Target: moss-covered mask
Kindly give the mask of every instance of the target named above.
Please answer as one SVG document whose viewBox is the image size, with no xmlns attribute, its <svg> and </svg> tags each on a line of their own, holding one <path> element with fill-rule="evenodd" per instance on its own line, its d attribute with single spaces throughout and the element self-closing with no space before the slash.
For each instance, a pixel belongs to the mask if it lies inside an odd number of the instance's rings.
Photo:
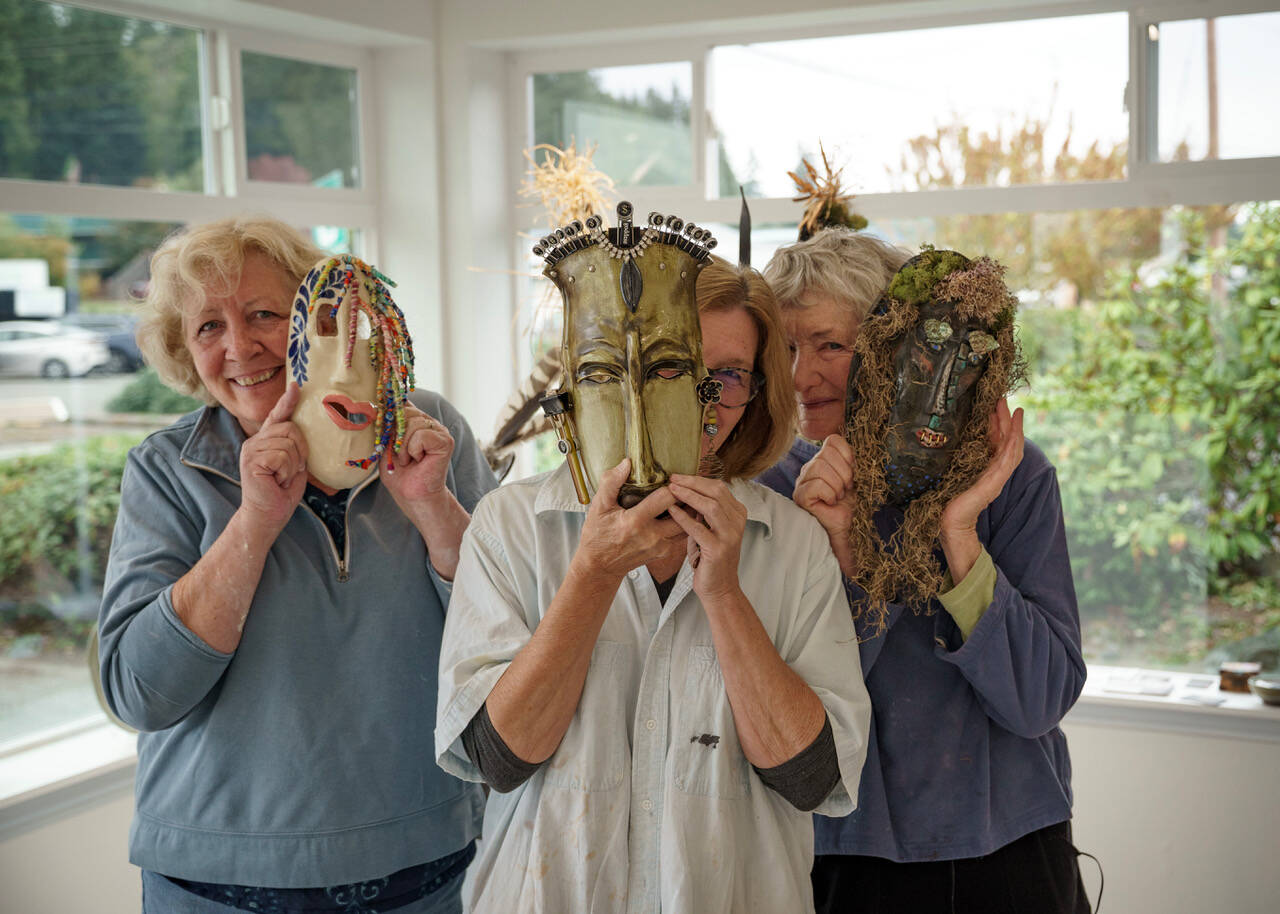
<svg viewBox="0 0 1280 914">
<path fill-rule="evenodd" d="M 603 473 L 629 456 L 631 472 L 619 495 L 618 503 L 627 508 L 666 483 L 671 473 L 694 474 L 698 469 L 704 431 L 719 395 L 718 383 L 709 379 L 703 362 L 695 290 L 698 273 L 715 242 L 708 232 L 674 218 L 651 213 L 648 226 L 639 231 L 631 225 L 631 205 L 625 201 L 618 206 L 619 227 L 605 230 L 598 216 L 560 229 L 533 248 L 548 264 L 544 272 L 559 288 L 565 306 L 561 356 L 564 375 L 562 388 L 543 399 L 543 406 L 555 425 L 573 477 L 579 501 L 589 503 Z"/>
<path fill-rule="evenodd" d="M 308 446 L 308 472 L 323 484 L 336 489 L 349 488 L 368 476 L 385 449 L 401 447 L 404 427 L 404 404 L 413 385 L 413 355 L 403 315 L 387 293 L 391 281 L 357 258 L 346 255 L 325 259 L 311 269 L 295 295 L 288 347 L 289 376 L 302 390 L 292 418 L 302 431 Z"/>
<path fill-rule="evenodd" d="M 895 394 L 886 436 L 886 479 L 890 501 L 901 506 L 940 484 L 971 415 L 976 386 L 987 367 L 990 353 L 999 348 L 988 322 L 972 316 L 965 318 L 958 313 L 956 303 L 930 299 L 919 304 L 917 322 L 899 339 L 894 356 Z"/>
<path fill-rule="evenodd" d="M 858 572 L 856 579 L 870 597 L 866 608 L 872 631 L 882 622 L 886 599 L 907 600 L 924 607 L 938 591 L 943 573 L 934 553 L 943 507 L 970 486 L 990 461 L 988 434 L 991 415 L 1000 399 L 1018 384 L 1025 373 L 1012 324 L 1016 302 L 1003 281 L 1004 268 L 987 257 L 971 260 L 955 252 L 926 249 L 902 266 L 861 328 L 855 344 L 846 402 L 846 433 L 857 469 L 850 496 L 852 511 L 850 542 Z M 906 516 L 890 543 L 881 540 L 874 525 L 874 515 L 885 503 L 901 508 Z"/>
</svg>

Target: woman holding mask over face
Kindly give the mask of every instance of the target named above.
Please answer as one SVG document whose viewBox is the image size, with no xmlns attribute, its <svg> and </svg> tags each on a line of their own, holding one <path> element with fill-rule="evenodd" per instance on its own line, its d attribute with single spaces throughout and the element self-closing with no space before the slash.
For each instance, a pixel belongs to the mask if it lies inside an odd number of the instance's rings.
<svg viewBox="0 0 1280 914">
<path fill-rule="evenodd" d="M 911 568 L 921 574 L 931 552 L 945 572 L 935 593 L 878 606 L 850 580 L 850 607 L 858 622 L 862 667 L 874 709 L 870 744 L 856 811 L 842 818 L 815 817 L 817 852 L 812 880 L 819 912 L 1020 914 L 1031 911 L 1076 914 L 1089 910 L 1071 837 L 1070 760 L 1059 723 L 1079 694 L 1085 675 L 1078 618 L 1055 470 L 1041 451 L 1023 438 L 1021 417 L 999 399 L 989 426 L 990 459 L 985 471 L 962 491 L 939 489 L 941 514 L 935 537 L 897 536 L 909 526 L 902 506 L 889 503 L 860 515 L 871 537 L 923 560 Z M 858 467 L 847 434 L 860 426 L 858 412 L 846 430 L 844 401 L 856 338 L 870 326 L 869 314 L 909 256 L 873 236 L 833 228 L 777 252 L 764 271 L 782 306 L 793 355 L 793 376 L 803 438 L 760 480 L 811 512 L 827 530 L 831 548 L 849 579 L 863 571 L 851 540 L 855 473 L 865 491 L 875 488 L 866 467 Z M 969 332 L 954 310 L 947 321 L 923 320 L 902 336 L 925 343 L 912 363 L 937 370 L 926 382 L 907 372 L 885 381 L 884 390 L 954 390 L 961 382 L 963 360 L 950 348 L 963 336 L 990 356 L 995 339 Z M 945 435 L 913 417 L 897 422 L 907 438 L 934 442 Z M 995 349 L 1012 348 L 1011 328 Z M 952 431 L 940 413 L 937 426 Z"/>
<path fill-rule="evenodd" d="M 182 232 L 166 241 L 153 258 L 148 317 L 139 333 L 150 362 L 170 385 L 209 404 L 151 436 L 132 451 L 125 471 L 100 620 L 101 680 L 112 711 L 142 732 L 130 860 L 143 869 L 143 912 L 340 911 L 455 912 L 478 827 L 479 792 L 436 768 L 425 710 L 435 705 L 434 666 L 459 543 L 475 501 L 495 483 L 462 418 L 437 394 L 413 393 L 400 438 L 377 457 L 368 428 L 378 395 L 360 391 L 392 355 L 410 369 L 401 319 L 374 272 L 350 258 L 307 274 L 325 255 L 290 227 L 270 219 L 231 219 Z M 311 309 L 294 295 L 304 277 L 328 298 Z M 295 409 L 335 428 L 301 433 Z M 296 321 L 292 381 L 286 389 L 291 320 Z"/>
<path fill-rule="evenodd" d="M 508 485 L 483 500 L 464 543 L 442 658 L 437 744 L 441 766 L 492 785 L 473 897 L 476 911 L 808 912 L 812 832 L 807 809 L 847 810 L 862 761 L 867 708 L 839 575 L 819 526 L 784 500 L 744 480 L 786 449 L 791 419 L 783 343 L 772 298 L 758 275 L 714 260 L 706 267 L 659 239 L 638 254 L 618 245 L 621 227 L 586 248 L 547 258 L 566 301 L 564 358 L 569 404 L 586 478 L 597 483 L 588 507 L 577 497 L 570 467 Z M 704 361 L 724 390 L 705 437 L 695 389 Z M 704 436 L 703 458 L 718 458 L 721 479 L 692 474 Z M 634 306 L 618 277 L 636 265 Z"/>
</svg>

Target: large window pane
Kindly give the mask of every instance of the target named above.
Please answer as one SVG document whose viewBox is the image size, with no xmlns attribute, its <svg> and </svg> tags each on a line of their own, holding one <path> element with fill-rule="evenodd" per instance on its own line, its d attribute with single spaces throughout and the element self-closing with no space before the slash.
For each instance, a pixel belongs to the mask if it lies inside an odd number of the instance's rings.
<svg viewBox="0 0 1280 914">
<path fill-rule="evenodd" d="M 246 52 L 241 57 L 248 177 L 253 180 L 305 184 L 335 188 L 360 186 L 359 138 L 356 70 Z"/>
<path fill-rule="evenodd" d="M 0 474 L 5 511 L 0 512 L 0 746 L 84 718 L 99 719 L 84 651 L 95 621 L 125 455 L 129 446 L 191 405 L 161 389 L 149 372 L 141 372 L 134 338 L 136 298 L 145 293 L 152 250 L 176 225 L 22 214 L 0 216 Z"/>
<path fill-rule="evenodd" d="M 1280 120 L 1274 115 L 1280 108 L 1280 60 L 1274 51 L 1280 44 L 1280 12 L 1215 18 L 1165 22 L 1149 31 L 1158 68 L 1158 152 L 1160 161 L 1208 160 L 1280 155 Z"/>
<path fill-rule="evenodd" d="M 1273 392 L 1280 383 L 1276 360 L 1275 248 L 1280 242 L 1280 209 L 1270 204 L 1238 209 L 1113 210 L 955 217 L 873 224 L 869 230 L 914 248 L 924 241 L 970 253 L 988 253 L 1009 265 L 1008 281 L 1021 299 L 1021 338 L 1031 366 L 1031 385 L 1015 398 L 1028 411 L 1027 434 L 1057 466 L 1088 660 L 1104 663 L 1213 670 L 1222 659 L 1280 658 L 1280 574 L 1280 409 Z"/>
<path fill-rule="evenodd" d="M 1004 186 L 1059 181 L 1119 179 L 1126 174 L 1127 117 L 1123 98 L 1128 77 L 1127 16 L 1113 14 L 718 47 L 712 54 L 709 84 L 712 114 L 725 154 L 718 185 L 721 196 L 736 194 L 740 182 L 755 196 L 784 197 L 795 193 L 787 172 L 797 170 L 803 157 L 817 164 L 819 140 L 843 171 L 846 189 L 858 193 L 951 186 Z"/>
<path fill-rule="evenodd" d="M 535 144 L 548 144 L 563 148 L 573 141 L 579 150 L 595 145 L 594 165 L 622 186 L 647 185 L 686 185 L 692 182 L 693 153 L 690 124 L 691 67 L 687 62 L 616 67 L 581 71 L 535 74 L 532 79 Z"/>
<path fill-rule="evenodd" d="M 14 0 L 4 6 L 6 20 L 0 30 L 0 177 L 175 190 L 204 190 L 198 57 L 200 33 L 149 20 L 127 18 L 36 0 Z"/>
</svg>

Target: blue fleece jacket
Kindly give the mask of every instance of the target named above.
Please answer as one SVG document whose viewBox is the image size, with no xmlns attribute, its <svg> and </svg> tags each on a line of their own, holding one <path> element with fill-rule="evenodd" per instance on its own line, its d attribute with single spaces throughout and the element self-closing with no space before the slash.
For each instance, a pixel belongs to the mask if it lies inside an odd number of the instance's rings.
<svg viewBox="0 0 1280 914">
<path fill-rule="evenodd" d="M 145 869 L 192 880 L 289 888 L 334 885 L 372 879 L 458 851 L 479 834 L 480 790 L 445 773 L 434 763 L 433 732 L 439 648 L 449 587 L 433 574 L 422 538 L 374 476 L 351 490 L 344 555 L 339 555 L 321 519 L 300 504 L 270 551 L 238 648 L 228 655 L 206 645 L 176 618 L 170 597 L 173 585 L 217 539 L 240 503 L 238 455 L 245 436 L 230 413 L 207 407 L 152 435 L 131 451 L 124 475 L 100 618 L 100 672 L 106 698 L 116 715 L 140 730 L 135 815 L 130 834 L 130 861 Z M 467 510 L 496 483 L 463 418 L 437 394 L 416 392 L 413 402 L 448 427 L 456 442 L 447 484 Z"/>
<path fill-rule="evenodd" d="M 886 631 L 860 643 L 862 667 L 872 704 L 870 744 L 855 812 L 844 818 L 815 817 L 816 853 L 878 856 L 901 862 L 964 858 L 986 854 L 1034 830 L 1071 818 L 1070 759 L 1059 723 L 1080 694 L 1086 674 L 1056 473 L 1042 451 L 1027 441 L 1023 459 L 1001 493 L 978 519 L 978 535 L 998 570 L 994 598 L 966 640 L 935 598 L 927 607 L 890 604 Z M 817 446 L 799 439 L 785 458 L 758 480 L 790 498 L 801 467 L 817 453 Z M 880 536 L 887 540 L 902 522 L 902 512 L 887 506 L 874 518 Z M 851 605 L 866 597 L 851 585 Z"/>
</svg>

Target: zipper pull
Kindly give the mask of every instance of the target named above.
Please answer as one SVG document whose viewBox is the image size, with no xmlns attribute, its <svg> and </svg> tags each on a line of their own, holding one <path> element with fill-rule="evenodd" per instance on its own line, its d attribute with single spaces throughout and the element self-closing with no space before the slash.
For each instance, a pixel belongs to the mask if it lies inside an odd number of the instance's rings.
<svg viewBox="0 0 1280 914">
<path fill-rule="evenodd" d="M 338 563 L 338 572 L 337 581 L 340 583 L 346 583 L 349 579 L 349 575 L 346 561 L 341 559 Z"/>
</svg>

